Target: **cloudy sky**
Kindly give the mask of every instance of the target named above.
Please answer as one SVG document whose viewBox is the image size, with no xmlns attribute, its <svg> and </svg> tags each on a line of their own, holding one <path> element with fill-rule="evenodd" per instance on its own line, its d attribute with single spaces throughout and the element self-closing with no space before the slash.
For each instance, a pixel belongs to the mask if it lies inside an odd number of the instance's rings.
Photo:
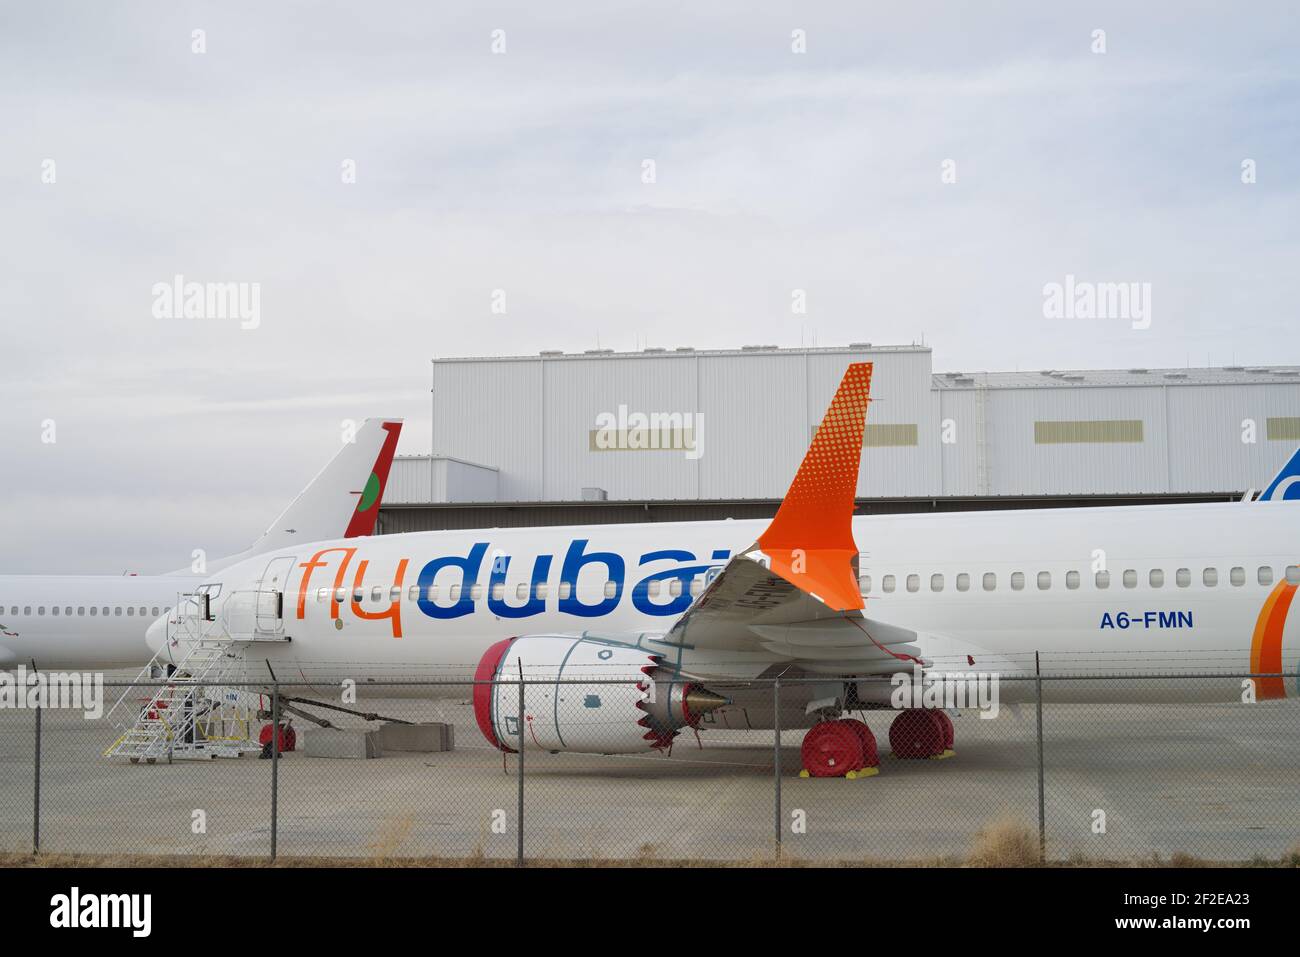
<svg viewBox="0 0 1300 957">
<path fill-rule="evenodd" d="M 186 564 L 192 547 L 223 555 L 249 543 L 336 449 L 342 418 L 406 415 L 402 453 L 428 452 L 429 359 L 436 355 L 514 354 L 559 349 L 926 342 L 939 371 L 1297 362 L 1300 17 L 1291 3 L 671 3 L 166 3 L 7 3 L 0 16 L 0 311 L 3 316 L 0 440 L 5 507 L 0 514 L 0 572 L 151 572 Z M 1089 281 L 1151 283 L 1151 323 L 1044 318 L 1043 287 L 1070 274 Z M 260 325 L 244 330 L 237 318 L 159 318 L 154 286 L 179 274 L 191 281 L 259 283 Z M 792 290 L 806 289 L 807 313 L 791 313 Z M 492 312 L 493 290 L 505 290 L 506 313 Z M 1256 183 L 1242 183 L 1243 161 L 1254 160 Z"/>
</svg>

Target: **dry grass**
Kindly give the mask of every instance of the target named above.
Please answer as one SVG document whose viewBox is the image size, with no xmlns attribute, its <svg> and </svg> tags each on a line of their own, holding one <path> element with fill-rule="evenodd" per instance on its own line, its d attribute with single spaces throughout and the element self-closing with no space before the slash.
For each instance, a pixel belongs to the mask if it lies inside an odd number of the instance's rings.
<svg viewBox="0 0 1300 957">
<path fill-rule="evenodd" d="M 977 867 L 1036 867 L 1040 865 L 1040 856 L 1037 832 L 1020 819 L 1007 815 L 988 823 L 976 833 L 968 860 L 969 865 Z"/>
</svg>

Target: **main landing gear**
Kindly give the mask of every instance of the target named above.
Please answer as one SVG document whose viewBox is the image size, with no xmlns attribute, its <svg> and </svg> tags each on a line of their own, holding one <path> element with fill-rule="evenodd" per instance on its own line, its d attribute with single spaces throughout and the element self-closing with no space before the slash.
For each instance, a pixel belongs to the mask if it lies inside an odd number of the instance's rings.
<svg viewBox="0 0 1300 957">
<path fill-rule="evenodd" d="M 874 735 L 864 722 L 851 718 L 839 718 L 817 722 L 806 732 L 801 749 L 801 778 L 818 777 L 844 777 L 850 780 L 879 774 L 879 753 Z M 953 756 L 954 729 L 951 719 L 944 711 L 932 709 L 905 709 L 896 716 L 889 730 L 889 744 L 895 757 L 901 759 L 941 759 Z"/>
</svg>

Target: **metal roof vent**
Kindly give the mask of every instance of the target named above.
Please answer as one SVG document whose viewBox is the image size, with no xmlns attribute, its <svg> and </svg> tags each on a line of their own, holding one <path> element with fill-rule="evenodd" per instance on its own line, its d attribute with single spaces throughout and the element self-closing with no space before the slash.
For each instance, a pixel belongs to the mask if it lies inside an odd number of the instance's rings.
<svg viewBox="0 0 1300 957">
<path fill-rule="evenodd" d="M 1237 365 L 1232 365 L 1223 367 L 1224 371 L 1230 371 L 1235 372 L 1244 371 L 1244 367 Z"/>
<path fill-rule="evenodd" d="M 972 377 L 960 376 L 954 380 L 956 385 L 974 385 L 975 380 Z"/>
<path fill-rule="evenodd" d="M 1131 368 L 1127 370 L 1130 374 L 1148 374 L 1150 370 L 1146 368 Z"/>
<path fill-rule="evenodd" d="M 1075 382 L 1079 382 L 1084 381 L 1085 376 L 1078 374 L 1071 374 L 1063 376 L 1065 381 Z"/>
<path fill-rule="evenodd" d="M 1183 372 L 1164 372 L 1164 377 L 1168 379 L 1187 379 L 1188 377 L 1187 373 Z"/>
<path fill-rule="evenodd" d="M 689 353 L 695 351 L 694 347 L 676 347 L 674 351 L 681 353 Z"/>
<path fill-rule="evenodd" d="M 652 353 L 656 354 L 661 353 L 666 353 L 667 349 L 663 347 L 646 347 L 642 352 L 648 353 Z"/>
<path fill-rule="evenodd" d="M 873 346 L 871 342 L 854 342 L 849 344 L 849 349 L 869 349 Z"/>
<path fill-rule="evenodd" d="M 602 349 L 594 349 L 584 350 L 584 354 L 589 355 L 606 355 L 615 353 L 613 348 L 604 348 Z"/>
<path fill-rule="evenodd" d="M 564 351 L 560 350 L 541 350 L 538 355 L 545 357 L 562 356 Z"/>
</svg>

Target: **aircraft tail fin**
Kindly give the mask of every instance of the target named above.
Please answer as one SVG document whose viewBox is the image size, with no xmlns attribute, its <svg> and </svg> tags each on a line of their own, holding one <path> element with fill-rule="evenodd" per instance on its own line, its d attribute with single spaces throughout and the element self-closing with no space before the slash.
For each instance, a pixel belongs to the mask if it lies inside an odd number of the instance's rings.
<svg viewBox="0 0 1300 957">
<path fill-rule="evenodd" d="M 1297 449 L 1274 477 L 1256 501 L 1300 499 L 1300 449 Z"/>
<path fill-rule="evenodd" d="M 867 362 L 850 364 L 795 477 L 770 526 L 758 539 L 759 548 L 770 558 L 772 570 L 835 610 L 858 609 L 864 607 L 852 562 L 858 551 L 851 530 L 873 365 Z"/>
</svg>

